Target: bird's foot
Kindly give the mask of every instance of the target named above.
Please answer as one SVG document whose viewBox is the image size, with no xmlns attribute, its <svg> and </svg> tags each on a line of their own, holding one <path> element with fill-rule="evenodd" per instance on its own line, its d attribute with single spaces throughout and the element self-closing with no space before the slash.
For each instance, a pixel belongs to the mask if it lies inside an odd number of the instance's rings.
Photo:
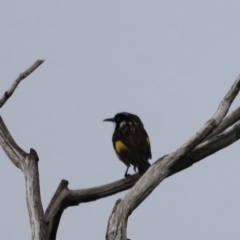
<svg viewBox="0 0 240 240">
<path fill-rule="evenodd" d="M 131 177 L 133 176 L 130 174 L 125 174 L 124 176 L 126 177 L 124 178 Z"/>
</svg>

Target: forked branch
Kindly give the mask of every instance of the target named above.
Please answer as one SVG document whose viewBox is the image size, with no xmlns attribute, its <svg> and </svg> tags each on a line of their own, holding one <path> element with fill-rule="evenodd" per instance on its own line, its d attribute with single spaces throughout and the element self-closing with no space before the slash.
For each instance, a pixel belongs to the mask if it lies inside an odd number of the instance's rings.
<svg viewBox="0 0 240 240">
<path fill-rule="evenodd" d="M 0 109 L 11 96 L 14 92 L 20 82 L 26 78 L 41 65 L 44 61 L 45 60 L 37 60 L 34 64 L 25 71 L 19 75 L 19 77 L 14 81 L 12 85 L 9 89 L 10 90 L 6 91 L 0 100 Z"/>
<path fill-rule="evenodd" d="M 41 201 L 39 180 L 38 163 L 39 160 L 36 151 L 30 148 L 30 153 L 28 154 L 19 147 L 13 139 L 10 134 L 0 115 L 0 143 L 2 147 L 5 152 L 16 166 L 20 168 L 23 172 L 25 177 L 26 192 L 27 204 L 30 222 L 32 233 L 32 240 L 44 240 L 48 239 L 48 229 L 46 223 L 45 225 L 43 209 Z"/>
<path fill-rule="evenodd" d="M 44 215 L 41 199 L 39 180 L 38 163 L 39 159 L 35 150 L 31 149 L 29 154 L 20 148 L 14 140 L 0 116 L 0 143 L 3 149 L 14 165 L 22 170 L 25 176 L 27 203 L 32 234 L 32 239 L 37 240 L 55 240 L 59 224 L 62 214 L 66 208 L 84 203 L 101 199 L 133 187 L 126 195 L 123 199 L 118 201 L 114 208 L 109 220 L 106 239 L 127 239 L 126 232 L 128 216 L 154 189 L 162 180 L 193 165 L 193 164 L 222 149 L 237 141 L 240 137 L 240 107 L 224 118 L 233 100 L 238 93 L 240 86 L 240 78 L 238 78 L 221 103 L 216 113 L 211 120 L 208 121 L 201 130 L 180 148 L 171 154 L 158 159 L 140 180 L 138 174 L 134 174 L 131 178 L 125 178 L 115 182 L 101 186 L 87 189 L 72 190 L 68 188 L 68 181 L 62 180 L 49 205 Z M 9 89 L 0 100 L 0 106 L 1 108 L 15 90 L 20 82 L 24 79 L 42 64 L 43 60 L 38 60 L 28 69 L 17 78 Z"/>
<path fill-rule="evenodd" d="M 127 226 L 128 217 L 144 199 L 146 199 L 150 194 L 165 178 L 169 176 L 171 169 L 175 167 L 181 161 L 199 144 L 212 133 L 212 132 L 221 122 L 224 117 L 227 113 L 234 99 L 237 95 L 239 91 L 240 87 L 240 75 L 236 80 L 233 85 L 224 98 L 221 102 L 218 109 L 212 118 L 191 138 L 177 150 L 160 161 L 152 165 L 148 170 L 139 180 L 133 187 L 115 207 L 109 219 L 106 237 L 106 239 L 111 240 L 126 240 L 127 238 L 126 232 Z"/>
<path fill-rule="evenodd" d="M 62 180 L 47 209 L 45 213 L 45 218 L 48 223 L 49 221 L 49 231 L 51 240 L 55 240 L 57 231 L 59 224 L 61 216 L 64 210 L 71 206 L 74 206 L 79 204 L 93 201 L 110 196 L 117 193 L 131 188 L 136 182 L 139 178 L 139 174 L 137 173 L 128 178 L 124 178 L 118 181 L 108 184 L 92 188 L 86 189 L 72 190 L 68 189 L 68 181 Z M 230 145 L 239 140 L 240 136 L 240 122 L 223 133 L 210 139 L 199 145 L 185 158 L 178 162 L 174 167 L 170 169 L 168 177 L 189 167 L 201 160 Z M 154 164 L 163 160 L 165 156 L 157 160 Z M 229 114 L 229 121 L 235 115 Z M 240 121 L 240 115 L 239 118 Z"/>
<path fill-rule="evenodd" d="M 225 130 L 231 126 L 233 126 L 236 122 L 240 120 L 240 107 L 238 107 L 238 108 L 234 110 L 234 111 L 224 118 L 217 128 L 206 138 L 205 137 L 204 141 L 208 140 L 214 136 L 215 136 L 221 133 Z"/>
<path fill-rule="evenodd" d="M 32 233 L 32 239 L 37 240 L 44 240 L 48 239 L 48 230 L 47 226 L 44 221 L 44 214 L 42 205 L 41 201 L 39 180 L 38 163 L 39 159 L 35 150 L 31 149 L 29 154 L 27 153 L 18 146 L 12 137 L 6 126 L 3 121 L 2 117 L 0 115 L 0 143 L 3 149 L 6 154 L 16 167 L 20 168 L 23 172 L 25 177 L 26 192 L 27 204 L 30 222 Z M 15 90 L 20 82 L 28 76 L 39 66 L 44 62 L 41 60 L 37 60 L 31 67 L 21 74 L 19 76 L 14 82 L 8 91 L 4 95 L 0 100 L 0 106 L 1 108 Z"/>
</svg>

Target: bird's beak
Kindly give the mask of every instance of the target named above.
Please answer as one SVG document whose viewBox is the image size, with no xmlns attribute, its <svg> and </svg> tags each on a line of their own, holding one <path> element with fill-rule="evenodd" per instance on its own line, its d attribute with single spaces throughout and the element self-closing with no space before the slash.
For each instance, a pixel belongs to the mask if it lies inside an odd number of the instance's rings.
<svg viewBox="0 0 240 240">
<path fill-rule="evenodd" d="M 107 118 L 109 119 L 105 119 L 102 121 L 110 122 L 114 122 L 114 119 L 112 118 Z"/>
</svg>

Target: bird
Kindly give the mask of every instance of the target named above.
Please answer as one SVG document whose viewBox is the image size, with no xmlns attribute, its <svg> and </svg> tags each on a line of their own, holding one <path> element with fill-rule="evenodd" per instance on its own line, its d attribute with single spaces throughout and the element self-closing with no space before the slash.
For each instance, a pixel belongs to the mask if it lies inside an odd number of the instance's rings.
<svg viewBox="0 0 240 240">
<path fill-rule="evenodd" d="M 112 122 L 116 125 L 113 133 L 112 138 L 113 147 L 117 156 L 127 167 L 124 177 L 131 176 L 128 172 L 129 168 L 132 165 L 134 168 L 135 173 L 137 168 L 140 175 L 143 175 L 151 165 L 148 160 L 152 158 L 150 142 L 148 135 L 140 118 L 136 115 L 129 113 L 125 112 L 121 112 L 116 114 L 113 118 L 107 118 L 102 121 L 108 122 Z"/>
</svg>

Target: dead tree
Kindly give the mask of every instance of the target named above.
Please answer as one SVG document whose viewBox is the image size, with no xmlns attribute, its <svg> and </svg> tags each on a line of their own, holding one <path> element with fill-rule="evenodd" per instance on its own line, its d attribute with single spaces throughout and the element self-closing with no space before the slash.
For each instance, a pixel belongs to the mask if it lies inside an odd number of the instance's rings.
<svg viewBox="0 0 240 240">
<path fill-rule="evenodd" d="M 0 115 L 0 143 L 4 151 L 13 164 L 23 172 L 25 179 L 27 205 L 32 235 L 32 240 L 55 240 L 60 220 L 64 210 L 71 206 L 76 206 L 80 204 L 93 201 L 110 196 L 119 192 L 130 189 L 123 198 L 117 201 L 109 218 L 106 235 L 107 240 L 127 240 L 126 231 L 128 218 L 131 214 L 151 193 L 164 179 L 189 167 L 201 160 L 230 145 L 237 141 L 240 137 L 240 106 L 235 110 L 226 116 L 227 113 L 240 88 L 240 75 L 221 102 L 216 112 L 210 120 L 192 137 L 178 149 L 174 152 L 158 159 L 141 178 L 136 173 L 130 178 L 122 179 L 105 185 L 86 189 L 82 189 L 72 190 L 68 188 L 68 181 L 64 180 L 61 181 L 46 210 L 43 209 L 41 199 L 39 179 L 38 163 L 39 159 L 36 151 L 31 148 L 28 154 L 17 145 L 6 126 Z M 45 61 L 39 59 L 31 67 L 21 74 L 14 82 L 8 91 L 6 91 L 0 101 L 0 108 L 4 105 L 8 99 L 14 92 L 20 82 L 30 75 L 34 71 Z"/>
</svg>

